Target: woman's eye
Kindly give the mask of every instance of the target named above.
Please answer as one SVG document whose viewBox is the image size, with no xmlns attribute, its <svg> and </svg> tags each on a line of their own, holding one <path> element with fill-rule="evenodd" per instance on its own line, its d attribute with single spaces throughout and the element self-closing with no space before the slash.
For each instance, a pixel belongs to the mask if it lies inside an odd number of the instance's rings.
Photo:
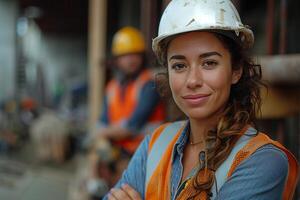
<svg viewBox="0 0 300 200">
<path fill-rule="evenodd" d="M 214 61 L 209 61 L 211 60 L 207 61 L 206 60 L 203 64 L 203 67 L 206 69 L 211 69 L 218 65 L 218 62 Z"/>
<path fill-rule="evenodd" d="M 177 71 L 181 71 L 185 69 L 187 67 L 183 64 L 179 64 L 181 63 L 177 64 L 174 64 L 171 66 L 173 70 Z"/>
</svg>

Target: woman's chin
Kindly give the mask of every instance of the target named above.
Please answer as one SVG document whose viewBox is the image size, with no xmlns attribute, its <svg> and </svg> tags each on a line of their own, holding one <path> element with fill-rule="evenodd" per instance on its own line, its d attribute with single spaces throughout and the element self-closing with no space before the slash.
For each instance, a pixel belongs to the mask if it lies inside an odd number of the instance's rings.
<svg viewBox="0 0 300 200">
<path fill-rule="evenodd" d="M 197 110 L 193 111 L 185 112 L 186 115 L 191 119 L 200 120 L 204 120 L 210 116 L 209 113 L 201 111 L 198 111 Z"/>
</svg>

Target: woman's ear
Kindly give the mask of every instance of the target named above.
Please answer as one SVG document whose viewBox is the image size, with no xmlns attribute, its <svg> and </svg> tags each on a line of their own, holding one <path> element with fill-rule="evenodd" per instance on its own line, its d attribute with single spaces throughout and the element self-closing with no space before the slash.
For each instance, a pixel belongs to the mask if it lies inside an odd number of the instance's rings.
<svg viewBox="0 0 300 200">
<path fill-rule="evenodd" d="M 243 68 L 241 67 L 238 69 L 233 71 L 232 74 L 232 84 L 236 84 L 240 79 L 242 75 L 243 71 Z"/>
</svg>

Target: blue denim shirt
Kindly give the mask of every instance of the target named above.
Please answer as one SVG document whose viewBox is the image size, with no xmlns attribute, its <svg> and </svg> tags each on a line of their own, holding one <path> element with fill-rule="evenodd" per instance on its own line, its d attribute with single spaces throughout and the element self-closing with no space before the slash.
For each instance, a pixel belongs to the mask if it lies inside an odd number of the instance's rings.
<svg viewBox="0 0 300 200">
<path fill-rule="evenodd" d="M 215 200 L 265 200 L 280 200 L 284 189 L 285 182 L 288 172 L 288 161 L 286 155 L 279 149 L 272 145 L 265 145 L 259 149 L 246 160 L 239 165 L 228 180 L 224 184 L 220 189 L 218 195 Z M 132 158 L 127 168 L 124 172 L 121 179 L 119 181 L 114 187 L 119 189 L 122 184 L 126 183 L 133 187 L 138 192 L 139 192 L 143 199 L 145 199 L 145 185 L 146 167 L 149 141 L 151 136 L 148 135 L 141 144 Z M 173 158 L 171 180 L 171 198 L 174 199 L 181 180 L 183 169 L 182 161 L 184 148 L 188 140 L 188 132 L 187 134 L 188 127 L 186 127 L 177 141 L 174 146 L 173 153 Z M 103 198 L 107 200 L 107 196 Z"/>
</svg>

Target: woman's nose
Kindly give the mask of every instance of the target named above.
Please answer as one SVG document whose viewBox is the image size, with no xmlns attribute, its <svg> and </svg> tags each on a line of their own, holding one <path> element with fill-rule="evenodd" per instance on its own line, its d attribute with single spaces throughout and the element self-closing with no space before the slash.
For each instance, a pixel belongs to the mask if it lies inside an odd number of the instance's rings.
<svg viewBox="0 0 300 200">
<path fill-rule="evenodd" d="M 200 67 L 191 67 L 187 77 L 187 87 L 191 89 L 198 88 L 196 87 L 201 87 L 203 83 L 203 76 L 201 71 L 202 70 L 198 68 Z"/>
</svg>

